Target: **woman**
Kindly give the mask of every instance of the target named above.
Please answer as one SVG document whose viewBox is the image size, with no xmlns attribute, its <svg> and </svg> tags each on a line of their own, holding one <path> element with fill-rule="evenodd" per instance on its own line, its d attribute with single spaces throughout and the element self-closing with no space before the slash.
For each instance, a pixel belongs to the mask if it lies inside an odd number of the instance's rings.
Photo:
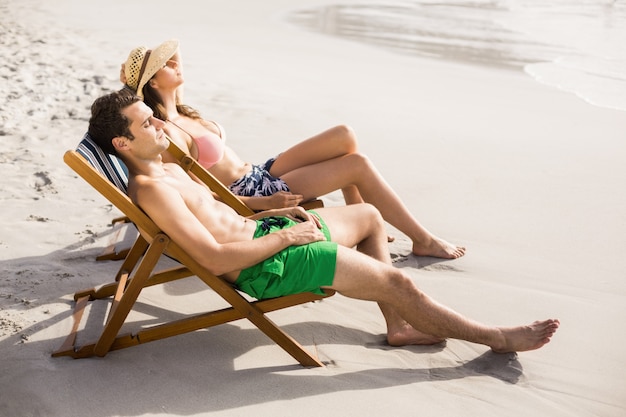
<svg viewBox="0 0 626 417">
<path fill-rule="evenodd" d="M 346 204 L 368 202 L 375 206 L 386 221 L 407 235 L 413 242 L 412 252 L 416 255 L 452 259 L 464 256 L 465 248 L 451 244 L 435 236 L 423 227 L 413 216 L 366 156 L 358 152 L 356 138 L 352 129 L 346 126 L 337 126 L 301 142 L 263 164 L 255 165 L 242 161 L 225 143 L 224 130 L 215 122 L 204 120 L 196 110 L 182 103 L 182 86 L 184 82 L 177 40 L 169 40 L 151 51 L 142 46 L 132 50 L 126 62 L 122 65 L 121 80 L 127 87 L 136 92 L 153 111 L 156 118 L 166 121 L 164 130 L 174 142 L 196 159 L 216 177 L 236 194 L 250 207 L 255 210 L 294 206 L 334 191 L 342 189 Z M 164 154 L 164 160 L 174 161 L 173 156 Z"/>
</svg>

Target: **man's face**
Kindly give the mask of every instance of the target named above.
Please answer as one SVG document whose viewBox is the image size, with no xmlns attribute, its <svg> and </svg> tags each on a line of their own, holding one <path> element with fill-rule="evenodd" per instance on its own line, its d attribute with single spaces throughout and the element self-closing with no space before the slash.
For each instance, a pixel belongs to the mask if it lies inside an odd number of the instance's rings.
<svg viewBox="0 0 626 417">
<path fill-rule="evenodd" d="M 146 104 L 140 101 L 133 104 L 121 111 L 131 122 L 129 129 L 134 137 L 133 141 L 129 141 L 135 151 L 143 154 L 145 152 L 155 152 L 160 153 L 168 148 L 169 142 L 163 131 L 164 122 L 154 117 L 153 112 Z"/>
</svg>

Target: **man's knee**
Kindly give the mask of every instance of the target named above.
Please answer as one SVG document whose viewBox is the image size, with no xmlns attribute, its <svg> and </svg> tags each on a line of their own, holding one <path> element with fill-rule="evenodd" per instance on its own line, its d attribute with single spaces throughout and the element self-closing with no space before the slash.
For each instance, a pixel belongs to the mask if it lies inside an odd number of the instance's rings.
<svg viewBox="0 0 626 417">
<path fill-rule="evenodd" d="M 385 242 L 387 235 L 385 222 L 380 212 L 376 207 L 369 203 L 360 203 L 359 222 L 360 227 L 369 237 L 382 238 L 384 236 Z"/>
<path fill-rule="evenodd" d="M 358 212 L 360 223 L 364 223 L 371 224 L 384 228 L 384 220 L 379 210 L 375 206 L 370 203 L 366 203 L 364 202 L 357 205 L 353 205 L 355 209 L 358 209 L 359 213 Z"/>
<path fill-rule="evenodd" d="M 385 291 L 381 291 L 381 296 L 385 297 L 385 293 L 393 299 L 388 299 L 380 300 L 392 304 L 399 294 L 406 295 L 410 294 L 417 295 L 421 295 L 422 293 L 417 287 L 411 278 L 411 277 L 398 268 L 392 267 L 387 271 L 387 279 L 385 280 L 383 285 L 387 287 Z"/>
<path fill-rule="evenodd" d="M 366 209 L 369 217 L 378 222 L 382 225 L 384 224 L 384 221 L 382 216 L 380 212 L 375 206 L 370 203 L 363 203 L 366 205 Z"/>
</svg>

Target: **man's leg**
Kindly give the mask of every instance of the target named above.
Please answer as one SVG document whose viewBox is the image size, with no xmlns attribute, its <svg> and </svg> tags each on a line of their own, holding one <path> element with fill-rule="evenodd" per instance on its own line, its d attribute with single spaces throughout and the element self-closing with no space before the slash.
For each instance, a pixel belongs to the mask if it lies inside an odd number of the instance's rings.
<svg viewBox="0 0 626 417">
<path fill-rule="evenodd" d="M 368 204 L 359 204 L 348 206 L 325 208 L 316 210 L 324 220 L 330 230 L 332 240 L 348 248 L 355 247 L 359 251 L 387 265 L 391 265 L 391 259 L 387 242 L 387 236 L 384 221 L 376 208 Z M 415 329 L 408 323 L 389 305 L 383 302 L 378 302 L 379 306 L 386 322 L 388 343 L 393 346 L 433 344 L 443 341 L 443 339 L 426 334 Z"/>
<path fill-rule="evenodd" d="M 417 288 L 412 279 L 401 270 L 339 245 L 335 278 L 331 288 L 348 297 L 379 302 L 388 305 L 418 331 L 439 338 L 455 338 L 486 345 L 499 352 L 525 351 L 539 348 L 548 342 L 559 326 L 559 320 L 537 321 L 527 326 L 505 327 L 488 326 L 469 319 L 438 303 Z"/>
</svg>

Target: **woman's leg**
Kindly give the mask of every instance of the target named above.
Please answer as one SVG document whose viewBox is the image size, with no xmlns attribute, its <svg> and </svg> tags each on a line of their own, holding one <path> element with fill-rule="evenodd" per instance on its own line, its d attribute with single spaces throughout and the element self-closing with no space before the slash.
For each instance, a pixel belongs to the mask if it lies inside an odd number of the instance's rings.
<svg viewBox="0 0 626 417">
<path fill-rule="evenodd" d="M 318 197 L 350 185 L 356 186 L 364 201 L 373 205 L 379 210 L 385 220 L 411 238 L 413 245 L 413 253 L 422 256 L 432 256 L 450 259 L 457 258 L 464 255 L 465 248 L 453 245 L 433 235 L 419 223 L 400 199 L 382 177 L 367 157 L 358 153 L 354 153 L 328 160 L 312 165 L 305 166 L 286 173 L 281 177 L 294 193 L 302 194 L 305 200 Z"/>
<path fill-rule="evenodd" d="M 352 129 L 345 125 L 341 125 L 329 129 L 323 132 L 301 142 L 291 147 L 279 155 L 273 165 L 270 172 L 273 176 L 280 177 L 288 172 L 302 167 L 338 157 L 357 151 L 357 141 Z"/>
<path fill-rule="evenodd" d="M 303 167 L 357 152 L 358 148 L 357 140 L 353 130 L 349 126 L 343 125 L 338 125 L 297 144 L 288 149 L 279 155 L 270 170 L 270 174 L 276 177 L 280 177 L 289 172 Z M 341 188 L 343 193 L 346 204 L 353 204 L 362 203 L 363 201 L 356 187 L 349 185 Z M 310 198 L 315 198 L 320 196 L 314 196 Z"/>
</svg>

